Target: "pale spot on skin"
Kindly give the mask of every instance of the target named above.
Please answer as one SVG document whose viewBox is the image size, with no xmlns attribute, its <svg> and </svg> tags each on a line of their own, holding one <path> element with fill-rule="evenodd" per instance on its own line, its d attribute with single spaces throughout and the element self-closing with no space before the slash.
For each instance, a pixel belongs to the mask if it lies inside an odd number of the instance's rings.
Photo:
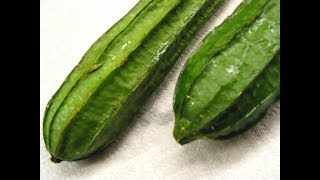
<svg viewBox="0 0 320 180">
<path fill-rule="evenodd" d="M 239 73 L 238 67 L 233 65 L 232 65 L 226 69 L 227 72 L 232 74 L 236 74 Z"/>
</svg>

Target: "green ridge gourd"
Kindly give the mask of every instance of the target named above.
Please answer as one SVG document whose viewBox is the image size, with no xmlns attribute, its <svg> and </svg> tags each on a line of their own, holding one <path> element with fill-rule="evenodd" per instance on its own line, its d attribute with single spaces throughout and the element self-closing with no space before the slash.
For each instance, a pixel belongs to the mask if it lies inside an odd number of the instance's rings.
<svg viewBox="0 0 320 180">
<path fill-rule="evenodd" d="M 105 147 L 117 138 L 119 134 L 128 124 L 134 113 L 155 88 L 159 85 L 197 31 L 202 27 L 223 0 L 140 0 L 133 9 L 97 40 L 89 49 L 78 64 L 68 76 L 62 85 L 49 102 L 44 115 L 43 132 L 45 144 L 52 157 L 53 162 L 80 160 L 88 157 L 92 154 Z"/>
<path fill-rule="evenodd" d="M 244 0 L 225 21 L 206 36 L 189 58 L 180 75 L 176 86 L 174 100 L 175 123 L 173 135 L 179 144 L 184 144 L 200 138 L 224 139 L 241 132 L 248 128 L 260 119 L 270 105 L 277 97 L 280 88 L 279 81 L 280 73 L 276 69 L 280 67 L 270 61 L 280 61 L 280 0 Z M 266 69 L 270 62 L 273 70 Z M 268 73 L 265 75 L 260 75 L 264 73 Z"/>
</svg>

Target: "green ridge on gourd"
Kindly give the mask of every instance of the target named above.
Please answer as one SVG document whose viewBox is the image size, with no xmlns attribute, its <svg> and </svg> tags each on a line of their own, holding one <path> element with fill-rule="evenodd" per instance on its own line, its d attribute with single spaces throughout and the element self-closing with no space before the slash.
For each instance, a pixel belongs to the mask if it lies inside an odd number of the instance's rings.
<svg viewBox="0 0 320 180">
<path fill-rule="evenodd" d="M 179 77 L 175 92 L 174 105 L 175 118 L 174 137 L 181 145 L 200 138 L 207 138 L 201 132 L 208 127 L 213 131 L 216 127 L 212 125 L 223 112 L 228 113 L 227 109 L 235 102 L 260 74 L 280 50 L 280 25 L 279 10 L 280 4 L 279 0 L 244 0 L 228 18 L 219 26 L 206 36 L 188 60 L 184 68 Z M 227 136 L 227 133 L 222 135 Z"/>
<path fill-rule="evenodd" d="M 227 110 L 222 113 L 213 121 L 192 137 L 184 138 L 180 143 L 185 144 L 194 140 L 199 139 L 206 139 L 208 138 L 221 140 L 228 139 L 237 135 L 249 129 L 258 122 L 265 115 L 272 104 L 274 102 L 279 98 L 280 94 L 280 54 L 277 54 L 275 58 L 271 62 L 263 71 L 242 94 Z"/>
<path fill-rule="evenodd" d="M 92 45 L 83 57 L 79 63 L 68 76 L 49 102 L 46 109 L 43 124 L 43 131 L 46 148 L 50 150 L 49 143 L 49 127 L 55 113 L 60 106 L 62 102 L 80 78 L 92 67 L 93 67 L 106 48 L 109 43 L 132 22 L 132 20 L 153 0 L 140 0 L 132 10 L 105 33 Z"/>
<path fill-rule="evenodd" d="M 80 160 L 87 157 L 111 143 L 128 124 L 134 113 L 155 88 L 159 85 L 194 35 L 204 24 L 223 0 L 186 0 L 182 1 L 174 0 L 154 0 L 152 1 L 141 1 L 121 20 L 98 40 L 88 51 L 79 64 L 68 77 L 64 83 L 51 100 L 46 111 L 44 121 L 44 137 L 47 148 L 55 162 Z"/>
<path fill-rule="evenodd" d="M 258 122 L 266 113 L 268 109 L 280 96 L 280 54 L 278 54 L 253 83 L 244 92 L 237 101 L 212 124 L 216 128 L 212 131 L 206 131 L 206 136 L 211 138 L 218 139 L 226 139 L 234 136 L 246 130 L 250 127 Z"/>
</svg>

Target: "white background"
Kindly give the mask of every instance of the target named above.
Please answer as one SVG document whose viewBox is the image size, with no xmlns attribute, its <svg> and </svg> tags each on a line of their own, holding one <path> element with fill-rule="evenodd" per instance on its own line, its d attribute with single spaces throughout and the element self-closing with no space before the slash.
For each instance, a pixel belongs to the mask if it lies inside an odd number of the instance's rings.
<svg viewBox="0 0 320 180">
<path fill-rule="evenodd" d="M 195 46 L 207 32 L 219 23 L 234 10 L 241 0 L 230 0 L 214 15 L 212 19 L 198 34 L 159 88 L 145 104 L 133 120 L 131 126 L 125 131 L 114 145 L 105 152 L 86 160 L 75 162 L 63 162 L 59 164 L 55 164 L 50 161 L 50 154 L 46 151 L 42 135 L 42 117 L 47 102 L 93 42 L 132 8 L 139 0 L 41 0 L 40 40 L 41 54 L 40 85 L 41 89 L 40 100 L 40 121 L 41 125 L 40 134 L 40 151 L 41 179 L 157 179 L 206 179 L 229 180 L 233 179 L 256 180 L 275 180 L 280 178 L 280 103 L 276 104 L 259 124 L 249 131 L 231 140 L 217 142 L 201 140 L 182 146 L 176 143 L 172 135 L 174 116 L 172 109 L 172 100 L 174 88 L 179 73 L 186 59 Z"/>
</svg>

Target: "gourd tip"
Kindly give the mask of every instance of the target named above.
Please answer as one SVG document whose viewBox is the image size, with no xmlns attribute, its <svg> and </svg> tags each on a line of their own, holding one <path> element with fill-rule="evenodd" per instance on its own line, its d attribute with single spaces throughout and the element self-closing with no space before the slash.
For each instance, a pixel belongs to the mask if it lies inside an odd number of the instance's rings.
<svg viewBox="0 0 320 180">
<path fill-rule="evenodd" d="M 54 163 L 60 163 L 62 160 L 59 159 L 52 156 L 51 156 L 50 160 Z"/>
</svg>

